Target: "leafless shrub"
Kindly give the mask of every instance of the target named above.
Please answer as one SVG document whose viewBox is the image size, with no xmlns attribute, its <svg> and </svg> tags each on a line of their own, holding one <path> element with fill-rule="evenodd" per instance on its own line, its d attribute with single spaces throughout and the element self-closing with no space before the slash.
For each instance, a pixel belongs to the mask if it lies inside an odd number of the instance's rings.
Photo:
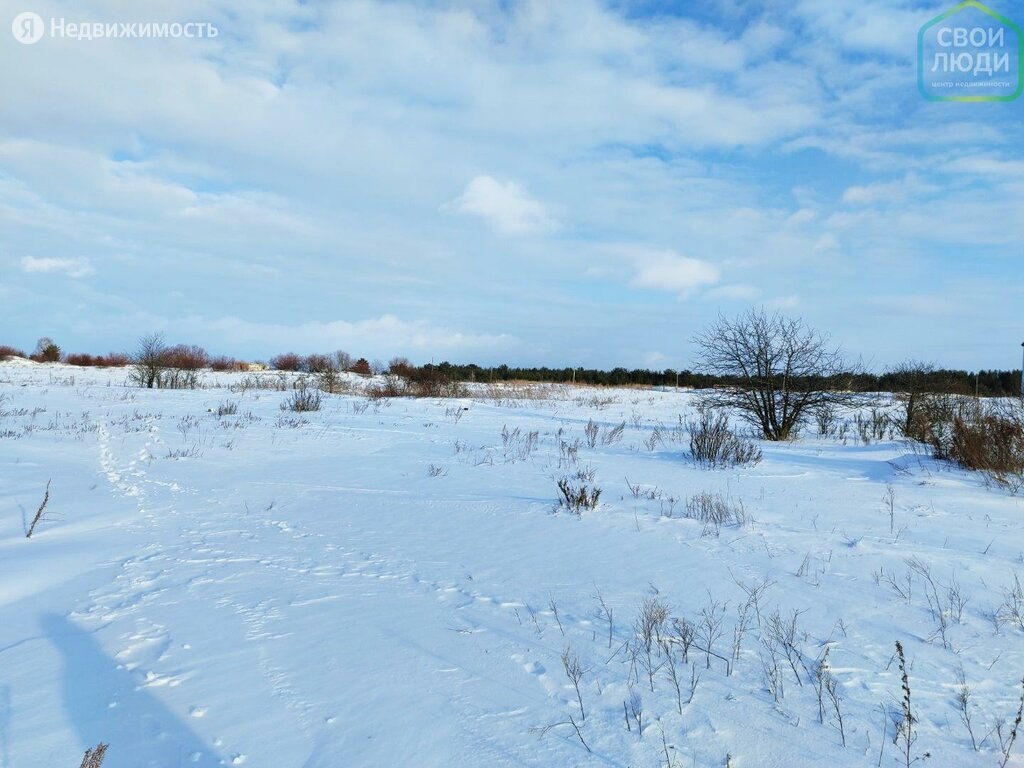
<svg viewBox="0 0 1024 768">
<path fill-rule="evenodd" d="M 523 382 L 489 383 L 483 390 L 483 394 L 477 396 L 490 401 L 499 406 L 517 407 L 522 401 L 538 401 L 551 399 L 554 390 L 550 385 L 535 384 Z"/>
<path fill-rule="evenodd" d="M 241 381 L 230 386 L 229 389 L 234 394 L 244 393 L 250 390 L 258 390 L 287 391 L 289 387 L 289 377 L 284 373 L 270 373 L 266 374 L 253 374 L 245 376 Z"/>
<path fill-rule="evenodd" d="M 956 700 L 957 701 L 958 713 L 961 721 L 965 726 L 971 739 L 972 747 L 976 753 L 980 749 L 973 731 L 972 720 L 972 711 L 971 702 L 972 688 L 967 684 L 966 677 L 963 667 L 958 668 L 957 677 Z"/>
<path fill-rule="evenodd" d="M 301 413 L 308 412 L 319 411 L 322 406 L 322 396 L 319 390 L 308 386 L 302 381 L 280 405 L 281 410 Z"/>
<path fill-rule="evenodd" d="M 949 608 L 939 593 L 939 588 L 932 575 L 930 566 L 916 557 L 906 560 L 909 570 L 920 577 L 924 585 L 924 590 L 929 609 L 936 626 L 935 635 L 941 639 L 943 648 L 949 648 L 948 634 L 949 626 Z"/>
<path fill-rule="evenodd" d="M 69 365 L 84 367 L 124 367 L 130 365 L 132 361 L 130 356 L 124 353 L 112 352 L 105 355 L 93 355 L 86 353 L 70 353 L 63 356 L 63 362 Z M 2 359 L 2 348 L 0 348 L 0 359 Z"/>
<path fill-rule="evenodd" d="M 714 651 L 714 645 L 721 636 L 723 629 L 723 622 L 726 606 L 709 597 L 709 604 L 701 608 L 700 617 L 696 624 L 695 629 L 696 642 L 694 646 L 706 654 L 706 668 L 710 670 L 710 658 L 713 656 L 725 662 L 727 675 L 731 673 L 731 661 Z"/>
<path fill-rule="evenodd" d="M 329 356 L 323 356 L 323 360 L 318 362 L 318 368 L 312 372 L 315 374 L 318 388 L 326 393 L 333 394 L 344 392 L 350 389 L 335 362 Z"/>
<path fill-rule="evenodd" d="M 525 461 L 536 449 L 539 443 L 539 430 L 523 432 L 518 426 L 512 430 L 508 430 L 507 425 L 503 425 L 501 436 L 505 463 L 514 463 L 518 461 Z"/>
<path fill-rule="evenodd" d="M 586 439 L 586 444 L 588 448 L 594 448 L 596 445 L 600 429 L 599 425 L 590 419 L 584 428 L 584 432 Z"/>
<path fill-rule="evenodd" d="M 1018 706 L 1015 718 L 1009 734 L 1004 737 L 1000 729 L 997 730 L 1000 745 L 1001 759 L 999 768 L 1005 768 L 1009 761 L 1017 737 L 1024 713 L 1024 679 L 1021 680 L 1022 691 L 1018 702 Z"/>
<path fill-rule="evenodd" d="M 896 495 L 895 488 L 891 485 L 886 485 L 886 493 L 883 497 L 883 502 L 886 506 L 888 513 L 890 525 L 890 534 L 894 534 L 895 510 L 895 505 Z"/>
<path fill-rule="evenodd" d="M 287 416 L 285 413 L 280 414 L 275 422 L 275 426 L 278 428 L 287 428 L 296 429 L 309 423 L 308 420 L 300 416 Z"/>
<path fill-rule="evenodd" d="M 846 746 L 844 721 L 841 706 L 841 700 L 838 689 L 838 681 L 831 672 L 831 668 L 828 660 L 829 656 L 829 650 L 827 646 L 824 653 L 818 660 L 814 667 L 812 676 L 818 703 L 819 713 L 819 722 L 824 724 L 824 705 L 826 701 L 831 705 L 836 725 L 841 737 L 842 745 Z"/>
<path fill-rule="evenodd" d="M 210 360 L 209 355 L 205 349 L 196 345 L 179 344 L 168 348 L 164 355 L 164 363 L 169 368 L 190 371 L 196 371 L 208 367 Z"/>
<path fill-rule="evenodd" d="M 804 666 L 803 654 L 799 645 L 800 637 L 798 626 L 799 615 L 803 612 L 795 609 L 784 619 L 780 611 L 775 610 L 766 618 L 763 629 L 763 633 L 780 652 L 785 659 L 798 685 L 803 687 L 803 681 L 798 669 Z"/>
<path fill-rule="evenodd" d="M 365 391 L 367 397 L 372 400 L 379 400 L 387 398 L 394 398 L 403 397 L 409 394 L 406 380 L 395 374 L 388 373 L 379 380 L 368 386 Z"/>
<path fill-rule="evenodd" d="M 175 448 L 169 449 L 165 457 L 165 458 L 170 459 L 197 458 L 201 455 L 200 447 L 198 443 L 195 443 L 182 448 Z"/>
<path fill-rule="evenodd" d="M 584 672 L 578 656 L 571 646 L 567 645 L 563 651 L 561 658 L 563 668 L 568 678 L 573 685 L 577 696 L 581 715 L 581 719 L 585 721 L 586 717 L 580 687 L 580 683 L 582 679 Z"/>
<path fill-rule="evenodd" d="M 606 446 L 615 444 L 621 440 L 626 426 L 625 422 L 621 422 L 620 424 L 610 429 L 606 429 L 604 433 L 601 437 L 601 443 Z"/>
<path fill-rule="evenodd" d="M 913 590 L 913 578 L 911 573 L 907 571 L 902 579 L 898 577 L 895 572 L 891 570 L 887 571 L 880 567 L 878 571 L 873 572 L 872 576 L 876 584 L 885 584 L 891 588 L 895 594 L 905 601 L 910 602 L 912 598 Z"/>
<path fill-rule="evenodd" d="M 865 445 L 885 439 L 891 428 L 891 420 L 885 411 L 877 407 L 873 407 L 866 413 L 857 412 L 854 417 L 854 423 L 861 441 Z"/>
<path fill-rule="evenodd" d="M 559 467 L 566 467 L 575 466 L 578 460 L 579 439 L 569 442 L 559 437 Z"/>
<path fill-rule="evenodd" d="M 661 642 L 667 678 L 673 689 L 679 714 L 682 714 L 682 705 L 691 703 L 700 680 L 700 676 L 696 670 L 696 666 L 692 664 L 690 678 L 688 686 L 681 674 L 679 660 L 677 660 L 677 644 L 667 635 Z M 686 691 L 686 697 L 684 702 L 684 687 Z"/>
<path fill-rule="evenodd" d="M 44 517 L 49 498 L 49 494 L 50 484 L 52 480 L 48 480 L 43 499 L 37 511 L 34 516 L 26 533 L 26 538 L 31 538 L 36 527 Z"/>
<path fill-rule="evenodd" d="M 904 768 L 908 768 L 919 760 L 931 756 L 926 752 L 918 757 L 913 757 L 913 747 L 917 739 L 916 725 L 918 721 L 913 712 L 911 702 L 911 692 L 907 670 L 905 654 L 902 645 L 898 640 L 895 645 L 901 680 L 901 690 L 900 707 L 895 718 L 895 732 L 893 743 L 900 748 Z"/>
<path fill-rule="evenodd" d="M 596 598 L 599 605 L 598 617 L 604 619 L 608 625 L 608 648 L 610 649 L 612 645 L 613 634 L 614 630 L 614 614 L 612 608 L 608 606 L 599 590 L 597 590 Z"/>
<path fill-rule="evenodd" d="M 693 624 L 684 617 L 676 617 L 672 619 L 672 625 L 673 631 L 670 637 L 670 641 L 680 649 L 682 653 L 682 661 L 687 664 L 689 651 L 693 645 L 696 638 L 696 629 Z"/>
<path fill-rule="evenodd" d="M 738 661 L 741 653 L 744 637 L 756 621 L 757 626 L 761 625 L 760 601 L 764 594 L 775 582 L 766 579 L 760 583 L 750 586 L 736 579 L 736 583 L 746 594 L 748 599 L 738 604 L 736 620 L 733 630 L 732 664 L 733 668 Z"/>
<path fill-rule="evenodd" d="M 637 727 L 638 731 L 638 738 L 642 738 L 643 720 L 643 704 L 641 695 L 631 688 L 629 690 L 627 718 L 627 728 L 629 725 L 629 717 L 631 716 Z M 627 707 L 624 701 L 624 709 Z"/>
<path fill-rule="evenodd" d="M 1014 574 L 1013 585 L 1004 591 L 1004 599 L 995 612 L 997 625 L 1009 622 L 1014 624 L 1019 628 L 1024 629 L 1024 589 L 1017 574 Z"/>
<path fill-rule="evenodd" d="M 575 477 L 565 476 L 558 479 L 556 483 L 560 496 L 558 502 L 558 506 L 567 510 L 578 516 L 585 510 L 590 510 L 597 507 L 601 493 L 601 488 L 592 485 L 577 472 Z"/>
<path fill-rule="evenodd" d="M 169 368 L 164 369 L 158 378 L 157 385 L 159 389 L 195 389 L 200 387 L 200 377 L 198 369 Z"/>
<path fill-rule="evenodd" d="M 729 525 L 741 526 L 747 522 L 747 515 L 742 501 L 734 502 L 718 493 L 701 492 L 688 499 L 683 513 L 684 517 L 704 523 L 704 535 L 712 533 L 717 536 L 722 526 Z"/>
<path fill-rule="evenodd" d="M 278 355 L 270 359 L 269 364 L 270 368 L 279 371 L 297 372 L 302 370 L 304 361 L 301 355 L 289 352 Z"/>
<path fill-rule="evenodd" d="M 652 452 L 657 449 L 658 445 L 663 443 L 664 441 L 662 434 L 661 427 L 655 426 L 648 437 L 644 439 L 643 444 L 648 450 Z"/>
<path fill-rule="evenodd" d="M 611 405 L 617 402 L 615 397 L 595 395 L 589 396 L 581 395 L 575 398 L 575 402 L 578 406 L 594 408 L 598 410 L 603 410 L 607 408 Z"/>
<path fill-rule="evenodd" d="M 224 401 L 218 405 L 216 412 L 217 417 L 221 417 L 229 415 L 236 415 L 238 411 L 238 403 L 234 401 Z"/>
<path fill-rule="evenodd" d="M 949 458 L 969 470 L 982 472 L 994 482 L 1015 492 L 1024 486 L 1024 416 L 1018 408 L 1008 404 L 982 404 L 975 402 L 966 405 L 953 420 L 948 453 Z"/>
<path fill-rule="evenodd" d="M 245 370 L 245 363 L 239 361 L 229 356 L 221 355 L 209 358 L 209 367 L 212 371 L 219 372 L 224 372 L 241 370 Z"/>
<path fill-rule="evenodd" d="M 823 654 L 816 661 L 813 668 L 810 672 L 816 695 L 818 710 L 819 724 L 824 724 L 825 706 L 825 680 L 830 673 L 828 663 L 829 648 L 826 644 Z"/>
<path fill-rule="evenodd" d="M 839 418 L 838 409 L 834 403 L 826 402 L 814 410 L 814 416 L 819 436 L 824 437 L 835 437 L 838 433 Z"/>
<path fill-rule="evenodd" d="M 669 607 L 656 597 L 647 597 L 642 604 L 637 618 L 634 624 L 634 634 L 636 646 L 639 651 L 638 658 L 648 677 L 650 689 L 654 692 L 654 678 L 661 665 L 656 657 L 659 650 L 664 627 L 669 617 Z"/>
<path fill-rule="evenodd" d="M 543 738 L 548 732 L 557 727 L 564 726 L 569 726 L 573 727 L 579 740 L 589 754 L 592 751 L 584 739 L 581 726 L 577 724 L 571 714 L 568 721 L 555 723 L 539 728 L 530 729 L 539 733 L 539 738 Z"/>
<path fill-rule="evenodd" d="M 761 640 L 761 646 L 759 650 L 759 656 L 766 685 L 776 704 L 784 698 L 784 675 L 781 663 L 781 650 L 775 639 L 768 635 L 762 635 Z"/>
<path fill-rule="evenodd" d="M 549 607 L 556 621 L 558 627 L 562 636 L 565 637 L 565 631 L 561 621 L 556 602 L 553 596 L 549 596 Z"/>
<path fill-rule="evenodd" d="M 723 467 L 753 465 L 759 463 L 762 457 L 760 448 L 751 441 L 740 437 L 731 430 L 729 419 L 724 413 L 701 407 L 698 411 L 698 418 L 686 422 L 690 437 L 690 450 L 694 461 L 710 467 Z"/>
<path fill-rule="evenodd" d="M 440 366 L 428 366 L 416 367 L 403 358 L 395 358 L 387 368 L 388 372 L 387 377 L 393 381 L 397 378 L 401 384 L 392 384 L 390 388 L 402 392 L 405 397 L 456 398 L 466 397 L 467 391 L 464 384 L 453 379 L 447 370 Z"/>
<path fill-rule="evenodd" d="M 468 410 L 468 408 L 460 405 L 454 405 L 445 409 L 445 417 L 454 424 L 458 424 L 462 417 Z"/>
</svg>

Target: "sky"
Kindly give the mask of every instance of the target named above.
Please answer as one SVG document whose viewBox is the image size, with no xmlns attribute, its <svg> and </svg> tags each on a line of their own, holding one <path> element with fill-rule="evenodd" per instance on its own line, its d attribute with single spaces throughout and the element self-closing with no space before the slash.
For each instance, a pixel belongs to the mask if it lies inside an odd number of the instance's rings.
<svg viewBox="0 0 1024 768">
<path fill-rule="evenodd" d="M 559 366 L 689 368 L 697 354 L 691 338 L 719 316 L 760 308 L 802 318 L 875 371 L 909 358 L 966 369 L 1019 367 L 1024 328 L 1024 98 L 1005 103 L 932 103 L 917 88 L 917 30 L 954 3 L 859 0 L 463 0 L 221 1 L 0 0 L 0 343 L 31 349 L 40 336 L 50 336 L 67 352 L 129 351 L 145 332 L 246 359 L 341 349 L 369 358 Z M 24 10 L 68 22 L 192 22 L 214 24 L 216 38 L 15 40 L 8 26 Z M 993 0 L 992 8 L 1024 25 L 1024 0 Z"/>
</svg>

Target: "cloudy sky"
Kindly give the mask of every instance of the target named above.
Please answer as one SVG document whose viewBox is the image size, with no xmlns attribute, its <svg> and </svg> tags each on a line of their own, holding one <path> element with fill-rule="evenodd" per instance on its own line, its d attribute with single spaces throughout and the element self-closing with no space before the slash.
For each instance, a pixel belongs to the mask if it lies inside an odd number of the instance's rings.
<svg viewBox="0 0 1024 768">
<path fill-rule="evenodd" d="M 757 306 L 801 316 L 878 370 L 907 356 L 967 368 L 1016 368 L 1024 332 L 1024 100 L 995 104 L 932 103 L 921 98 L 916 83 L 917 30 L 953 4 L 886 0 L 342 0 L 332 3 L 262 0 L 114 1 L 0 0 L 0 246 L 0 342 L 27 348 L 47 334 L 69 352 L 131 349 L 140 333 L 163 330 L 169 339 L 248 358 L 342 348 L 367 358 L 612 367 L 689 367 L 695 354 L 689 339 L 711 319 Z M 10 20 L 24 10 L 72 22 L 210 22 L 221 31 L 216 39 L 52 39 L 22 46 L 8 33 Z M 1024 24 L 1024 0 L 998 0 L 993 7 Z"/>
</svg>

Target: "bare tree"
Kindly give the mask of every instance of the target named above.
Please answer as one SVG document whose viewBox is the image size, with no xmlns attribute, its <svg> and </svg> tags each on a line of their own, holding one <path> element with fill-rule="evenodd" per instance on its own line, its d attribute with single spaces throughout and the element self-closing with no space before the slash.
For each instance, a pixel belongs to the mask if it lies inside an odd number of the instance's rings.
<svg viewBox="0 0 1024 768">
<path fill-rule="evenodd" d="M 920 442 L 927 442 L 931 436 L 935 418 L 951 408 L 951 398 L 949 394 L 952 389 L 948 374 L 937 370 L 933 363 L 925 363 L 914 360 L 907 360 L 889 369 L 884 377 L 890 381 L 889 386 L 896 395 L 902 411 L 899 426 L 902 435 Z"/>
<path fill-rule="evenodd" d="M 728 379 L 729 383 L 702 395 L 702 402 L 713 408 L 734 409 L 739 417 L 756 428 L 766 440 L 786 440 L 793 436 L 801 424 L 818 410 L 849 399 L 854 371 L 846 362 L 840 350 L 829 345 L 828 337 L 806 326 L 802 320 L 787 318 L 777 313 L 769 314 L 763 309 L 750 311 L 734 319 L 723 316 L 693 339 L 699 350 L 698 363 L 705 372 Z"/>
<path fill-rule="evenodd" d="M 131 381 L 141 387 L 152 388 L 158 386 L 160 376 L 167 365 L 168 349 L 163 333 L 153 333 L 140 338 L 137 349 L 132 359 L 133 364 L 130 376 Z"/>
<path fill-rule="evenodd" d="M 87 749 L 83 758 L 80 768 L 101 768 L 107 750 L 110 745 L 100 742 L 96 747 Z"/>
<path fill-rule="evenodd" d="M 580 687 L 580 683 L 582 679 L 584 672 L 578 656 L 568 644 L 566 646 L 561 657 L 562 664 L 566 674 L 573 685 L 579 702 L 581 713 L 581 719 L 585 721 L 586 717 Z"/>
<path fill-rule="evenodd" d="M 37 342 L 33 358 L 41 362 L 58 362 L 61 357 L 61 349 L 50 337 L 42 337 Z"/>
</svg>

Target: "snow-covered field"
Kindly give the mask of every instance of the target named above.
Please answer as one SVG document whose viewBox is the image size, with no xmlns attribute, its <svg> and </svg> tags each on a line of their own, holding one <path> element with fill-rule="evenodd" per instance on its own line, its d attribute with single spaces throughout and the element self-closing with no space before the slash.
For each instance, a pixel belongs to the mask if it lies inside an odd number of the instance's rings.
<svg viewBox="0 0 1024 768">
<path fill-rule="evenodd" d="M 0 768 L 77 766 L 85 747 L 108 741 L 106 768 L 240 765 L 279 768 L 375 766 L 844 766 L 906 765 L 905 743 L 892 744 L 902 693 L 894 641 L 905 646 L 916 740 L 910 754 L 942 768 L 1001 765 L 997 721 L 1008 739 L 1024 673 L 1024 593 L 1012 589 L 1024 566 L 1022 501 L 895 442 L 806 438 L 788 445 L 763 445 L 764 460 L 755 467 L 714 471 L 693 464 L 678 424 L 694 412 L 690 393 L 552 387 L 451 401 L 326 396 L 322 411 L 298 415 L 279 409 L 287 392 L 236 388 L 241 374 L 208 374 L 200 391 L 148 391 L 125 387 L 125 372 L 7 364 L 0 373 Z M 602 493 L 599 508 L 580 515 L 555 510 L 557 478 L 591 470 Z M 744 508 L 747 522 L 715 528 L 684 516 L 689 498 L 708 491 Z M 670 609 L 648 656 L 633 627 L 644 601 Z M 827 647 L 824 680 L 833 679 L 844 731 L 825 690 L 820 717 L 814 672 Z M 960 715 L 957 674 L 962 669 L 977 752 Z M 30 540 L 24 535 L 50 481 L 46 516 Z M 581 666 L 579 696 L 566 675 L 562 655 Z M 696 628 L 686 659 L 676 632 Z M 592 448 L 584 431 L 590 419 L 601 427 Z M 238 404 L 235 415 L 216 415 L 226 403 Z M 672 659 L 680 682 L 679 697 L 670 679 Z"/>
</svg>

